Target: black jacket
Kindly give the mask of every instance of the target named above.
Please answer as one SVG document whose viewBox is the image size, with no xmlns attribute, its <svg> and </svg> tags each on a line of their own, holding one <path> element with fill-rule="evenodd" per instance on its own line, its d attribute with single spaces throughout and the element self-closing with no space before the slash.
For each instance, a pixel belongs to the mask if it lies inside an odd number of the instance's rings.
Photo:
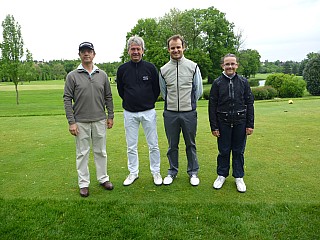
<svg viewBox="0 0 320 240">
<path fill-rule="evenodd" d="M 122 99 L 122 105 L 125 110 L 132 112 L 138 112 L 147 110 L 155 108 L 155 103 L 160 93 L 159 80 L 158 72 L 154 64 L 141 60 L 140 62 L 136 63 L 132 61 L 127 62 L 123 64 L 118 68 L 117 75 L 117 87 L 119 95 Z"/>
<path fill-rule="evenodd" d="M 211 130 L 218 130 L 218 122 L 223 122 L 227 124 L 237 124 L 246 122 L 246 128 L 254 128 L 254 97 L 247 79 L 237 74 L 231 79 L 227 78 L 223 73 L 222 75 L 213 81 L 210 93 L 208 110 L 209 112 L 209 118 Z"/>
</svg>

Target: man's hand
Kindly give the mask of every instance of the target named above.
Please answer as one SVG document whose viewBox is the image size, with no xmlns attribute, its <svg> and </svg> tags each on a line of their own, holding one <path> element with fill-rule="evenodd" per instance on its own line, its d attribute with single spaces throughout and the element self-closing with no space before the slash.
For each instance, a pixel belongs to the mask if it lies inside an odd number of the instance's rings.
<svg viewBox="0 0 320 240">
<path fill-rule="evenodd" d="M 107 119 L 106 124 L 108 129 L 111 129 L 113 126 L 113 119 Z"/>
<path fill-rule="evenodd" d="M 79 131 L 78 127 L 76 123 L 72 124 L 70 124 L 69 127 L 69 131 L 72 135 L 77 136 L 79 132 Z"/>
</svg>

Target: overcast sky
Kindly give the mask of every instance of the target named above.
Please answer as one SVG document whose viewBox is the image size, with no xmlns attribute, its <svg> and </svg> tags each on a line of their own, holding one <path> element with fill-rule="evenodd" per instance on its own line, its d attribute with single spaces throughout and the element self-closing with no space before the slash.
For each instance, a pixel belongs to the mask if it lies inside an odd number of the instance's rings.
<svg viewBox="0 0 320 240">
<path fill-rule="evenodd" d="M 304 60 L 309 52 L 320 52 L 320 0 L 179 0 L 117 0 L 113 1 L 101 0 L 16 0 L 0 0 L 0 19 L 1 23 L 8 14 L 13 15 L 16 22 L 20 24 L 25 48 L 29 49 L 33 55 L 34 60 L 56 60 L 65 59 L 69 60 L 78 58 L 78 45 L 84 41 L 90 41 L 94 44 L 96 52 L 95 63 L 120 61 L 120 57 L 126 42 L 126 35 L 137 23 L 138 19 L 163 17 L 167 13 L 174 8 L 181 10 L 202 9 L 213 6 L 221 12 L 225 13 L 228 21 L 234 23 L 236 30 L 241 30 L 245 40 L 244 49 L 256 49 L 261 54 L 261 61 L 267 60 L 272 61 L 285 61 L 289 60 L 298 61 Z M 2 26 L 0 26 L 0 41 L 2 41 Z"/>
</svg>

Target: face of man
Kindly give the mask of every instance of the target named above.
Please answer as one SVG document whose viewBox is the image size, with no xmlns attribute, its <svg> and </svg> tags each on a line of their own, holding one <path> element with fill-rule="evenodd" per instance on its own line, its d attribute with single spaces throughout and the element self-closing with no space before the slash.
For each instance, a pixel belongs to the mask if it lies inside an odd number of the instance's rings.
<svg viewBox="0 0 320 240">
<path fill-rule="evenodd" d="M 92 63 L 95 56 L 95 54 L 94 50 L 87 48 L 81 48 L 79 52 L 79 56 L 83 64 L 85 64 Z"/>
<path fill-rule="evenodd" d="M 238 67 L 237 61 L 235 57 L 227 57 L 225 58 L 224 59 L 224 63 L 221 65 L 224 71 L 227 76 L 231 76 L 234 75 Z"/>
<path fill-rule="evenodd" d="M 135 43 L 132 43 L 130 46 L 129 51 L 128 49 L 128 54 L 129 54 L 132 61 L 135 62 L 139 62 L 142 58 L 144 51 L 144 49 L 140 46 Z"/>
<path fill-rule="evenodd" d="M 172 39 L 169 43 L 168 52 L 169 52 L 172 59 L 177 60 L 181 59 L 183 57 L 183 53 L 185 49 L 182 44 L 182 41 L 179 39 Z"/>
</svg>

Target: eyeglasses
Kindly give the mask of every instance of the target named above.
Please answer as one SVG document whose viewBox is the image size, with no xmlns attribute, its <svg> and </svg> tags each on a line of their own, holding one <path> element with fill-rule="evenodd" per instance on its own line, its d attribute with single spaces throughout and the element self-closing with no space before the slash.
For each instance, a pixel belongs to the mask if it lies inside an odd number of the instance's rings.
<svg viewBox="0 0 320 240">
<path fill-rule="evenodd" d="M 226 67 L 231 67 L 229 66 L 233 67 L 237 65 L 237 63 L 227 63 L 223 65 Z"/>
</svg>

